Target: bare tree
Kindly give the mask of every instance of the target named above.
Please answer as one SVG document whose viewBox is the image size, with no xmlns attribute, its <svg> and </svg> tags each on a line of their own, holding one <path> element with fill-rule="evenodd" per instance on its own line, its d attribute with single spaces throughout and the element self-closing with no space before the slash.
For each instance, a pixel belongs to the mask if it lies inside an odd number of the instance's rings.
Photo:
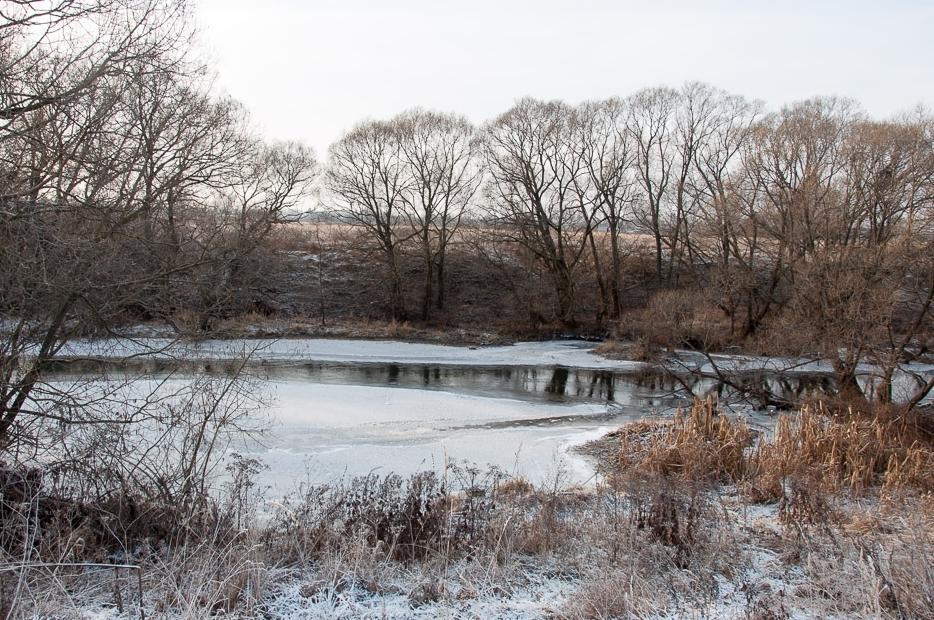
<svg viewBox="0 0 934 620">
<path fill-rule="evenodd" d="M 623 252 L 621 236 L 632 216 L 632 204 L 637 198 L 637 181 L 634 169 L 635 150 L 631 136 L 626 127 L 626 105 L 620 98 L 601 101 L 582 104 L 578 111 L 578 139 L 592 197 L 590 201 L 600 214 L 599 221 L 605 223 L 610 246 L 610 265 L 605 269 L 600 263 L 595 230 L 591 232 L 590 240 L 600 290 L 605 308 L 609 306 L 609 314 L 612 319 L 618 319 L 621 311 L 622 269 Z"/>
<path fill-rule="evenodd" d="M 837 99 L 820 99 L 801 103 L 769 116 L 756 126 L 734 185 L 743 212 L 733 229 L 753 232 L 734 244 L 735 269 L 744 272 L 744 294 L 747 310 L 745 334 L 760 333 L 777 350 L 831 360 L 841 395 L 849 400 L 865 402 L 870 396 L 885 403 L 892 399 L 893 378 L 918 337 L 930 331 L 932 280 L 930 262 L 911 258 L 930 254 L 930 234 L 912 229 L 912 221 L 928 205 L 932 159 L 917 124 L 864 122 L 851 102 Z M 860 364 L 870 359 L 878 375 L 868 392 L 858 379 Z"/>
<path fill-rule="evenodd" d="M 840 228 L 834 226 L 841 212 L 838 185 L 845 161 L 841 154 L 842 139 L 854 118 L 853 105 L 846 100 L 826 99 L 804 102 L 767 116 L 750 128 L 748 139 L 741 147 L 741 164 L 725 186 L 730 192 L 724 195 L 722 214 L 728 216 L 721 231 L 731 231 L 733 265 L 721 271 L 721 283 L 726 286 L 728 300 L 721 306 L 733 317 L 737 311 L 743 314 L 742 338 L 756 334 L 767 318 L 784 306 L 794 285 L 795 264 L 837 240 Z"/>
<path fill-rule="evenodd" d="M 865 238 L 868 244 L 882 245 L 907 232 L 905 228 L 916 228 L 918 215 L 934 201 L 930 191 L 934 166 L 930 132 L 931 119 L 923 116 L 894 122 L 863 121 L 856 124 L 848 134 L 844 147 L 847 160 L 844 203 L 851 211 L 845 219 L 845 243 Z"/>
<path fill-rule="evenodd" d="M 474 129 L 465 118 L 413 109 L 395 118 L 392 122 L 400 134 L 401 154 L 409 180 L 406 184 L 407 190 L 402 195 L 406 208 L 405 215 L 420 244 L 423 259 L 424 279 L 421 313 L 422 320 L 428 320 L 432 305 L 439 309 L 444 308 L 446 252 L 459 227 L 462 218 L 479 184 L 480 170 L 476 162 Z"/>
<path fill-rule="evenodd" d="M 308 198 L 318 171 L 316 158 L 310 149 L 298 143 L 282 143 L 269 145 L 254 140 L 236 166 L 226 174 L 224 188 L 215 198 L 217 204 L 197 220 L 202 236 L 201 254 L 210 259 L 207 264 L 209 276 L 198 279 L 201 283 L 202 329 L 208 329 L 212 319 L 248 309 L 254 309 L 258 300 L 257 295 L 268 275 L 267 267 L 274 261 L 267 246 L 276 228 L 297 221 L 303 211 L 302 206 Z M 220 238 L 213 239 L 203 233 L 220 230 Z"/>
<path fill-rule="evenodd" d="M 314 163 L 309 154 L 293 147 L 269 149 L 248 138 L 236 104 L 211 99 L 184 57 L 184 6 L 173 2 L 76 2 L 18 3 L 19 26 L 0 29 L 7 53 L 17 53 L 15 66 L 3 76 L 5 122 L 0 129 L 0 376 L 0 444 L 9 445 L 22 435 L 26 416 L 92 422 L 78 396 L 62 393 L 44 379 L 50 362 L 69 341 L 80 335 L 107 334 L 142 307 L 158 316 L 170 312 L 181 291 L 198 290 L 218 263 L 230 270 L 248 246 L 254 249 L 290 208 Z M 231 220 L 217 197 L 233 189 L 231 172 L 241 171 L 237 187 L 252 187 L 249 201 L 239 206 L 238 219 Z M 81 48 L 71 37 L 71 30 L 98 35 Z M 244 167 L 243 144 L 254 144 L 252 163 Z M 49 11 L 36 16 L 31 11 L 39 6 Z"/>
<path fill-rule="evenodd" d="M 582 200 L 586 193 L 578 191 L 585 171 L 580 147 L 575 143 L 575 111 L 564 103 L 522 99 L 511 109 L 485 126 L 484 143 L 489 182 L 487 186 L 488 210 L 492 225 L 510 242 L 518 244 L 530 251 L 545 267 L 553 279 L 558 303 L 558 317 L 563 324 L 572 325 L 576 323 L 575 270 L 588 247 L 589 237 L 597 223 L 594 209 Z"/>
<path fill-rule="evenodd" d="M 710 121 L 711 130 L 706 139 L 698 144 L 693 153 L 693 161 L 700 179 L 694 190 L 701 195 L 702 215 L 707 224 L 708 233 L 715 241 L 714 250 L 718 261 L 725 269 L 729 268 L 731 256 L 741 256 L 734 228 L 736 218 L 732 182 L 732 178 L 741 162 L 742 150 L 749 142 L 754 123 L 761 113 L 761 103 L 748 101 L 743 97 L 716 90 Z"/>
<path fill-rule="evenodd" d="M 719 124 L 723 121 L 721 103 L 728 95 L 708 85 L 698 82 L 688 82 L 681 89 L 674 121 L 675 149 L 673 203 L 666 244 L 671 256 L 666 279 L 670 282 L 684 264 L 686 253 L 688 266 L 694 266 L 696 252 L 704 252 L 704 242 L 697 242 L 694 228 L 698 220 L 705 201 L 705 194 L 697 189 L 703 184 L 697 163 L 699 153 L 715 140 Z"/>
<path fill-rule="evenodd" d="M 627 129 L 634 142 L 636 153 L 635 161 L 644 201 L 635 211 L 636 221 L 642 229 L 652 235 L 655 249 L 656 277 L 661 281 L 663 277 L 663 251 L 665 202 L 671 183 L 675 152 L 673 124 L 679 97 L 678 91 L 660 87 L 642 90 L 627 99 L 628 116 Z"/>
<path fill-rule="evenodd" d="M 79 97 L 104 77 L 133 73 L 130 64 L 145 60 L 152 69 L 176 67 L 183 61 L 190 31 L 185 0 L 52 0 L 41 2 L 26 0 L 5 0 L 0 7 L 0 118 L 4 123 L 3 132 L 16 131 L 15 121 L 23 116 Z"/>
<path fill-rule="evenodd" d="M 417 233 L 409 228 L 403 230 L 401 225 L 412 180 L 404 160 L 400 133 L 392 123 L 372 121 L 359 125 L 330 147 L 326 177 L 327 186 L 336 203 L 337 211 L 344 220 L 365 230 L 380 251 L 387 273 L 390 315 L 395 319 L 402 319 L 406 316 L 402 277 L 400 271 L 400 260 L 403 243 Z"/>
<path fill-rule="evenodd" d="M 843 231 L 838 225 L 842 203 L 837 184 L 845 170 L 844 137 L 857 117 L 854 104 L 848 100 L 830 98 L 809 100 L 766 117 L 757 132 L 752 158 L 745 162 L 761 184 L 763 199 L 759 220 L 770 236 L 781 241 L 787 258 L 801 258 L 827 244 L 840 241 Z"/>
</svg>

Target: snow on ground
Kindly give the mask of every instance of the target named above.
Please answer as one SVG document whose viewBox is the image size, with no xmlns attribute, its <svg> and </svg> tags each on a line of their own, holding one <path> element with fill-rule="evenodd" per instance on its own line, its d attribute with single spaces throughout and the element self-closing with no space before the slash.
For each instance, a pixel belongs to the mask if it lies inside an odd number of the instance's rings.
<svg viewBox="0 0 934 620">
<path fill-rule="evenodd" d="M 277 591 L 266 604 L 271 617 L 299 620 L 323 618 L 345 619 L 358 618 L 403 618 L 407 619 L 438 618 L 508 618 L 517 620 L 541 618 L 559 609 L 576 588 L 573 582 L 543 575 L 529 574 L 525 583 L 506 591 L 491 591 L 465 595 L 468 588 L 449 578 L 451 592 L 458 593 L 446 600 L 413 603 L 412 589 L 415 584 L 400 583 L 390 593 L 374 594 L 354 586 L 339 590 L 331 587 L 309 597 L 301 581 L 291 583 Z M 450 567 L 456 573 L 457 567 Z"/>
<path fill-rule="evenodd" d="M 370 580 L 372 567 L 360 566 L 360 575 L 351 572 L 336 577 L 330 565 L 270 568 L 264 592 L 255 613 L 245 613 L 242 617 L 282 618 L 287 620 L 336 619 L 383 619 L 418 620 L 426 618 L 528 620 L 547 617 L 558 617 L 579 605 L 593 579 L 616 579 L 609 566 L 595 572 L 582 565 L 573 568 L 556 556 L 511 556 L 506 564 L 485 567 L 462 559 L 436 567 L 395 565 L 376 572 L 381 576 L 377 583 Z M 739 536 L 730 574 L 714 574 L 715 591 L 679 600 L 670 609 L 635 608 L 640 619 L 671 620 L 682 618 L 756 618 L 776 604 L 782 604 L 785 619 L 843 618 L 811 604 L 807 599 L 795 599 L 794 591 L 809 580 L 801 568 L 785 563 L 775 551 L 762 545 L 754 532 L 780 531 L 776 504 L 742 507 L 727 497 L 727 512 L 733 525 L 732 536 Z M 137 617 L 133 604 L 122 614 L 111 605 L 109 589 L 101 586 L 98 598 L 73 602 L 86 620 L 124 620 Z M 157 594 L 149 591 L 146 596 L 151 605 Z M 636 606 L 649 603 L 636 599 Z"/>
</svg>

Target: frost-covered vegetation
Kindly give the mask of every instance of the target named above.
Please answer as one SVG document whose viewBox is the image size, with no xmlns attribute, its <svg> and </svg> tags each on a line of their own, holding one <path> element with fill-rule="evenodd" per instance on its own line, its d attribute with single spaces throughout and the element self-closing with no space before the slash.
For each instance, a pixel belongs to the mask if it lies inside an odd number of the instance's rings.
<svg viewBox="0 0 934 620">
<path fill-rule="evenodd" d="M 323 163 L 303 144 L 266 142 L 241 105 L 213 87 L 210 67 L 193 52 L 191 11 L 186 0 L 0 0 L 0 614 L 4 617 L 235 616 L 435 616 L 680 617 L 686 615 L 932 617 L 932 336 L 934 332 L 934 119 L 922 108 L 890 119 L 872 119 L 851 100 L 822 96 L 768 111 L 759 103 L 702 83 L 647 88 L 625 97 L 571 104 L 526 98 L 478 127 L 459 115 L 417 109 L 355 126 L 332 145 Z M 555 367 L 553 393 L 565 390 L 569 366 L 651 368 L 685 396 L 734 398 L 781 417 L 773 433 L 754 432 L 710 402 L 661 422 L 638 422 L 584 449 L 598 461 L 599 481 L 582 489 L 542 484 L 466 467 L 402 478 L 387 474 L 306 487 L 287 498 L 265 497 L 256 481 L 263 464 L 230 452 L 267 412 L 255 366 L 291 359 L 282 346 L 365 362 L 395 360 L 401 344 L 373 344 L 363 356 L 353 344 L 257 342 L 221 359 L 193 339 L 284 335 L 411 339 L 478 345 L 555 336 L 613 337 L 599 347 L 605 358 L 555 345 L 457 351 L 477 365 Z M 789 382 L 807 367 L 830 375 L 816 386 Z M 421 346 L 414 352 L 450 363 L 450 348 Z M 257 346 L 280 352 L 282 357 L 253 360 Z"/>
<path fill-rule="evenodd" d="M 746 426 L 719 413 L 710 403 L 700 403 L 669 421 L 635 423 L 603 441 L 602 479 L 592 488 L 566 488 L 560 483 L 536 485 L 494 471 L 453 465 L 443 475 L 375 476 L 306 487 L 274 502 L 260 503 L 253 482 L 259 463 L 236 459 L 222 500 L 203 496 L 190 513 L 140 496 L 136 505 L 83 505 L 42 493 L 22 479 L 20 502 L 4 505 L 3 542 L 11 572 L 3 581 L 6 609 L 21 615 L 130 618 L 140 614 L 195 618 L 209 613 L 239 617 L 552 617 L 569 618 L 722 616 L 733 617 L 930 617 L 934 596 L 930 559 L 934 549 L 934 514 L 931 502 L 934 445 L 916 419 L 836 419 L 826 411 L 783 417 L 774 436 L 755 438 Z"/>
</svg>

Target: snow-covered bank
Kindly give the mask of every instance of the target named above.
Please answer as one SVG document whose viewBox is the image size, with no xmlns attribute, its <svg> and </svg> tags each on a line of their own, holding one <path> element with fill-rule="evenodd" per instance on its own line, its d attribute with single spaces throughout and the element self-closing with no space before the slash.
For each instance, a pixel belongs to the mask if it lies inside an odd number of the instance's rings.
<svg viewBox="0 0 934 620">
<path fill-rule="evenodd" d="M 234 359 L 248 353 L 253 359 L 271 362 L 291 362 L 383 363 L 506 367 L 525 366 L 551 367 L 556 366 L 589 369 L 633 370 L 645 367 L 642 362 L 607 359 L 593 353 L 594 343 L 572 340 L 564 341 L 524 342 L 506 346 L 470 347 L 404 342 L 400 341 L 287 338 L 279 339 L 176 341 L 164 338 L 140 338 L 135 339 L 79 340 L 69 343 L 58 353 L 62 357 L 82 357 L 111 359 L 150 354 L 157 357 L 205 360 Z"/>
<path fill-rule="evenodd" d="M 109 359 L 144 356 L 162 359 L 211 360 L 239 359 L 248 354 L 253 360 L 273 363 L 290 362 L 328 362 L 354 364 L 368 363 L 484 367 L 563 367 L 598 370 L 635 371 L 650 368 L 648 363 L 631 360 L 608 359 L 595 352 L 594 342 L 578 340 L 519 342 L 511 345 L 472 347 L 407 342 L 392 340 L 361 340 L 309 338 L 207 340 L 192 341 L 153 337 L 93 340 L 76 340 L 65 345 L 58 356 Z M 674 371 L 698 371 L 704 374 L 757 372 L 799 374 L 832 373 L 832 365 L 827 361 L 804 358 L 767 357 L 738 354 L 714 354 L 708 357 L 695 352 L 679 350 L 670 353 L 662 363 Z M 934 364 L 911 363 L 902 365 L 903 370 L 924 375 L 934 374 Z M 871 374 L 875 368 L 865 362 L 857 368 L 861 374 Z"/>
<path fill-rule="evenodd" d="M 910 506 L 884 509 L 878 501 L 844 507 L 840 522 L 820 527 L 783 524 L 777 504 L 751 505 L 726 488 L 709 496 L 686 567 L 673 560 L 675 550 L 623 515 L 602 511 L 586 495 L 575 499 L 553 525 L 561 533 L 539 552 L 511 548 L 477 550 L 473 558 L 450 553 L 426 561 L 398 562 L 387 557 L 386 549 L 357 538 L 343 540 L 339 550 L 320 551 L 299 562 L 264 555 L 262 543 L 218 550 L 203 546 L 166 562 L 142 563 L 141 580 L 115 578 L 111 570 L 89 570 L 70 579 L 78 588 L 52 588 L 41 604 L 48 617 L 72 617 L 90 620 L 129 620 L 144 615 L 177 620 L 210 614 L 210 604 L 240 618 L 287 618 L 291 620 L 326 618 L 472 619 L 601 618 L 640 618 L 656 620 L 687 618 L 835 618 L 927 618 L 923 554 L 930 549 L 929 528 L 919 536 L 911 530 L 921 524 L 910 516 Z M 541 523 L 520 514 L 513 515 L 522 525 L 503 524 L 501 534 L 515 544 L 540 533 Z M 893 523 L 884 528 L 866 526 L 884 519 Z M 118 592 L 122 605 L 113 603 Z"/>
</svg>

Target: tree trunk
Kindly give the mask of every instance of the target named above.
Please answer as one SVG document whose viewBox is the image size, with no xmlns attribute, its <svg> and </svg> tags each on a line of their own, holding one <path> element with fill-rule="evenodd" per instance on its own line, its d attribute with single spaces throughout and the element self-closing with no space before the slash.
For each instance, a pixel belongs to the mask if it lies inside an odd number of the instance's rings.
<svg viewBox="0 0 934 620">
<path fill-rule="evenodd" d="M 559 317 L 563 326 L 570 328 L 576 326 L 574 283 L 570 271 L 566 265 L 563 264 L 558 266 L 554 274 L 557 296 L 558 294 Z"/>
<path fill-rule="evenodd" d="M 621 316 L 620 281 L 621 261 L 619 248 L 618 231 L 615 223 L 611 223 L 610 228 L 612 264 L 611 269 L 610 287 L 611 295 L 611 319 L 616 320 Z"/>
<path fill-rule="evenodd" d="M 857 380 L 856 372 L 857 362 L 848 361 L 835 358 L 833 362 L 834 371 L 838 386 L 838 395 L 842 398 L 847 401 L 865 402 L 866 398 Z"/>
<path fill-rule="evenodd" d="M 593 230 L 588 235 L 594 262 L 595 273 L 600 293 L 601 304 L 597 314 L 597 322 L 602 325 L 608 313 L 609 299 L 605 275 L 604 275 L 595 240 Z"/>
<path fill-rule="evenodd" d="M 5 399 L 0 405 L 0 448 L 6 447 L 10 440 L 10 430 L 34 388 L 40 380 L 43 367 L 46 361 L 51 358 L 61 337 L 61 333 L 68 315 L 77 299 L 77 295 L 71 294 L 62 303 L 48 328 L 31 367 L 24 376 L 7 394 Z M 13 400 L 9 402 L 11 396 Z"/>
<path fill-rule="evenodd" d="M 445 249 L 442 247 L 439 251 L 436 268 L 437 293 L 436 300 L 436 310 L 443 310 L 446 301 L 445 296 Z"/>
<path fill-rule="evenodd" d="M 433 262 L 430 250 L 426 252 L 425 261 L 424 287 L 421 311 L 421 320 L 427 322 L 430 317 L 430 312 L 434 295 L 433 292 L 434 277 L 433 268 Z"/>
<path fill-rule="evenodd" d="M 387 250 L 387 259 L 389 270 L 389 296 L 390 314 L 392 320 L 400 321 L 405 320 L 405 312 L 403 290 L 400 272 L 399 273 L 398 263 L 394 247 Z"/>
<path fill-rule="evenodd" d="M 892 401 L 893 393 L 892 386 L 894 370 L 893 366 L 887 366 L 884 370 L 878 384 L 876 386 L 876 391 L 875 395 L 876 401 L 882 404 L 890 404 Z"/>
</svg>

